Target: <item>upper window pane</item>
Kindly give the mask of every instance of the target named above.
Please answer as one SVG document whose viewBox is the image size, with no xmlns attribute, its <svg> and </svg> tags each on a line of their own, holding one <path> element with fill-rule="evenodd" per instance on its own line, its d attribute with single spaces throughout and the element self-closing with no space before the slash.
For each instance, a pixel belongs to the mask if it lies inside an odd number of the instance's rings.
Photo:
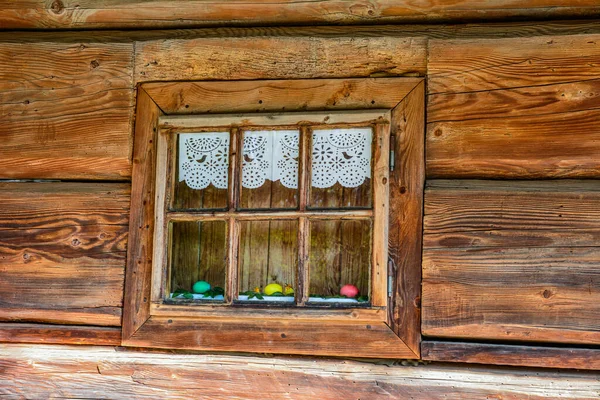
<svg viewBox="0 0 600 400">
<path fill-rule="evenodd" d="M 314 130 L 312 138 L 311 161 L 311 169 L 312 173 L 309 203 L 309 208 L 370 208 L 372 203 L 372 186 L 371 181 L 372 159 L 372 128 L 366 127 L 364 128 L 325 129 Z"/>
<path fill-rule="evenodd" d="M 226 209 L 228 204 L 228 177 L 230 132 L 205 132 L 201 133 L 178 134 L 178 138 L 175 187 L 172 205 L 172 209 Z"/>
<path fill-rule="evenodd" d="M 298 205 L 299 130 L 260 130 L 260 131 L 244 131 L 243 134 L 241 192 L 239 208 L 244 209 L 295 209 Z"/>
</svg>

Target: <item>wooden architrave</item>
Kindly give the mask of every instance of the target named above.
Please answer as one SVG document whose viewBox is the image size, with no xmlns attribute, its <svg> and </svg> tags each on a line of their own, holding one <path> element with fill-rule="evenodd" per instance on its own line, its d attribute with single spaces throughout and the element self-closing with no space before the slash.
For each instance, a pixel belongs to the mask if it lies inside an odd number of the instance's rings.
<svg viewBox="0 0 600 400">
<path fill-rule="evenodd" d="M 137 347 L 176 348 L 194 350 L 258 352 L 384 358 L 420 358 L 420 273 L 424 171 L 424 80 L 419 78 L 364 78 L 359 79 L 285 80 L 229 82 L 174 82 L 141 84 L 138 89 L 134 147 L 131 216 L 123 321 L 122 345 Z M 153 315 L 160 306 L 151 304 L 153 237 L 155 221 L 155 164 L 159 117 L 195 113 L 307 111 L 353 110 L 384 109 L 391 111 L 391 131 L 395 168 L 390 173 L 390 270 L 392 274 L 393 287 L 387 312 L 343 313 L 311 312 L 289 318 L 267 309 L 255 312 L 253 318 L 225 317 L 207 307 L 207 314 L 196 310 L 186 315 Z"/>
</svg>

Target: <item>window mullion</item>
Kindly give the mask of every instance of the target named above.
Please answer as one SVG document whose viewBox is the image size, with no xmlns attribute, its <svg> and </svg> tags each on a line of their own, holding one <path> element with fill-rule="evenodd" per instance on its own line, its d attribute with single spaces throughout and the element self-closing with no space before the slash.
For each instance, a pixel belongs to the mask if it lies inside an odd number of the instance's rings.
<svg viewBox="0 0 600 400">
<path fill-rule="evenodd" d="M 230 157 L 228 171 L 228 183 L 229 187 L 228 200 L 228 214 L 234 213 L 238 205 L 241 181 L 241 158 L 242 134 L 240 128 L 234 127 L 230 131 Z M 238 292 L 237 285 L 238 276 L 239 240 L 239 231 L 237 222 L 234 216 L 228 217 L 228 240 L 229 244 L 227 260 L 227 286 L 225 302 L 230 305 L 237 297 Z"/>
</svg>

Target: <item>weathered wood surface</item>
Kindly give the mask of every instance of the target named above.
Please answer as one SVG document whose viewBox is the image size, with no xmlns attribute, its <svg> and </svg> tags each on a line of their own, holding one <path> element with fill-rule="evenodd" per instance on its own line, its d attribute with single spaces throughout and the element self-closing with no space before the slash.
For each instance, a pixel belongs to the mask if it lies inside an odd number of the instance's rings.
<svg viewBox="0 0 600 400">
<path fill-rule="evenodd" d="M 2 142 L 0 149 L 0 179 L 15 178 L 21 179 L 30 178 L 126 180 L 130 177 L 131 132 L 134 98 L 132 85 L 133 63 L 133 43 L 70 43 L 41 41 L 25 43 L 0 42 L 0 80 L 2 84 L 0 95 L 0 135 Z"/>
<path fill-rule="evenodd" d="M 440 0 L 413 0 L 409 2 L 397 0 L 359 0 L 351 1 L 333 0 L 304 2 L 296 0 L 249 2 L 242 0 L 224 2 L 203 0 L 172 2 L 161 0 L 117 0 L 100 2 L 91 0 L 55 0 L 51 2 L 39 0 L 13 1 L 5 0 L 0 3 L 0 29 L 50 29 L 149 28 L 188 27 L 230 25 L 291 25 L 314 24 L 356 24 L 435 21 L 494 20 L 508 18 L 554 18 L 587 17 L 600 15 L 600 8 L 595 0 L 581 0 L 576 3 L 565 0 L 497 0 L 489 3 L 473 0 L 462 0 L 451 2 Z"/>
<path fill-rule="evenodd" d="M 426 360 L 452 362 L 536 367 L 569 369 L 600 370 L 600 350 L 596 348 L 569 348 L 534 346 L 481 343 L 426 341 L 422 343 L 422 357 Z"/>
<path fill-rule="evenodd" d="M 426 72 L 426 42 L 424 38 L 400 38 L 384 37 L 370 38 L 270 37 L 261 37 L 243 38 L 210 38 L 157 40 L 136 42 L 135 67 L 135 81 L 212 80 L 290 79 L 364 77 L 374 75 L 397 76 L 423 76 Z"/>
<path fill-rule="evenodd" d="M 144 90 L 152 97 L 161 109 L 167 114 L 220 113 L 280 112 L 297 108 L 299 99 L 302 99 L 302 110 L 307 111 L 342 110 L 353 109 L 390 109 L 400 102 L 414 87 L 421 78 L 406 78 L 402 80 L 392 78 L 360 79 L 334 79 L 278 80 L 219 82 L 204 81 L 198 82 L 148 83 L 143 85 Z M 390 84 L 394 84 L 394 89 L 390 90 Z"/>
<path fill-rule="evenodd" d="M 0 323 L 0 342 L 17 343 L 63 344 L 94 345 L 103 345 L 116 346 L 120 345 L 121 339 L 121 331 L 120 327 L 104 327 L 84 326 L 62 325 L 52 325 L 19 323 Z"/>
<path fill-rule="evenodd" d="M 123 338 L 129 337 L 148 319 L 151 290 L 151 285 L 153 250 L 151 244 L 153 239 L 155 215 L 154 205 L 156 181 L 154 177 L 156 152 L 156 139 L 158 128 L 158 119 L 161 112 L 158 107 L 143 89 L 139 89 L 137 96 L 135 131 L 135 141 L 133 150 L 131 200 L 131 217 L 129 223 L 129 245 L 127 251 L 127 264 L 124 299 L 123 328 Z"/>
<path fill-rule="evenodd" d="M 575 35 L 571 36 L 549 36 L 513 39 L 449 40 L 432 40 L 429 47 L 428 80 L 429 95 L 427 141 L 427 175 L 431 178 L 553 178 L 557 177 L 586 178 L 600 178 L 600 128 L 596 122 L 599 118 L 600 35 Z"/>
<path fill-rule="evenodd" d="M 427 187 L 425 201 L 423 271 L 423 333 L 428 336 L 596 344 L 600 343 L 600 309 L 597 305 L 600 300 L 600 247 L 597 242 L 600 232 L 600 184 L 596 181 L 501 182 L 461 181 L 431 181 Z"/>
<path fill-rule="evenodd" d="M 74 323 L 90 325 L 120 325 L 123 293 L 123 285 L 128 224 L 130 188 L 128 184 L 54 183 L 0 183 L 0 269 L 2 276 L 0 283 L 0 320 L 15 320 L 60 323 Z"/>
<path fill-rule="evenodd" d="M 309 320 L 297 320 L 286 318 L 276 321 L 257 319 L 250 319 L 245 315 L 228 318 L 202 318 L 198 319 L 159 317 L 153 316 L 131 337 L 123 340 L 123 345 L 131 347 L 141 347 L 171 349 L 210 351 L 230 351 L 260 353 L 314 355 L 348 357 L 387 358 L 415 358 L 415 354 L 409 349 L 404 344 L 388 326 L 381 320 L 347 322 L 343 321 Z"/>
<path fill-rule="evenodd" d="M 600 386 L 596 373 L 586 372 L 525 370 L 513 368 L 461 366 L 433 364 L 414 367 L 342 360 L 281 357 L 252 357 L 233 355 L 192 355 L 117 351 L 107 347 L 94 347 L 38 345 L 34 346 L 9 344 L 0 347 L 0 394 L 9 397 L 45 398 L 52 397 L 77 398 L 183 398 L 242 399 L 270 398 L 287 399 L 424 399 L 472 399 L 499 398 L 513 400 L 525 398 L 533 400 L 562 398 L 569 399 L 597 399 L 600 392 Z"/>
<path fill-rule="evenodd" d="M 394 294 L 390 300 L 390 320 L 392 328 L 415 353 L 419 354 L 421 315 L 421 268 L 423 199 L 425 177 L 425 109 L 425 82 L 420 82 L 414 89 L 396 108 L 392 114 L 391 133 L 394 137 L 395 165 L 394 171 L 390 172 L 390 200 L 389 255 L 392 262 L 390 273 L 393 277 Z"/>
</svg>

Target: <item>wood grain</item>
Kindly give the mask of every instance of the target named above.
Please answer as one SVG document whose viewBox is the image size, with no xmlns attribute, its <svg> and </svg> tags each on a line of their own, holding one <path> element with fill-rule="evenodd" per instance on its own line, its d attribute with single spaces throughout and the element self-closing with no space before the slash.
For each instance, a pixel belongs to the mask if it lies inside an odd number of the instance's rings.
<svg viewBox="0 0 600 400">
<path fill-rule="evenodd" d="M 600 12 L 598 5 L 594 0 L 582 0 L 575 3 L 564 0 L 529 0 L 525 1 L 509 0 L 486 2 L 471 0 L 462 0 L 449 3 L 441 0 L 430 1 L 422 0 L 413 0 L 406 2 L 395 0 L 383 0 L 369 1 L 365 0 L 345 1 L 340 0 L 304 2 L 296 0 L 249 2 L 241 0 L 224 2 L 200 0 L 182 2 L 127 0 L 97 2 L 92 0 L 57 0 L 51 3 L 40 0 L 13 1 L 5 0 L 0 3 L 0 20 L 4 29 L 88 29 L 175 28 L 228 25 L 257 25 L 358 24 L 480 20 L 494 20 L 508 18 L 565 18 L 598 16 Z"/>
<path fill-rule="evenodd" d="M 131 244 L 128 248 L 124 301 L 123 324 L 123 338 L 125 339 L 132 335 L 149 317 L 149 310 L 151 290 L 152 262 L 152 245 L 154 229 L 154 206 L 155 186 L 154 165 L 156 154 L 156 138 L 158 127 L 158 119 L 161 111 L 143 89 L 138 89 L 137 100 L 135 134 L 135 141 L 133 151 L 132 183 L 131 194 L 131 214 L 129 224 L 129 239 Z"/>
<path fill-rule="evenodd" d="M 459 93 L 575 82 L 584 80 L 597 79 L 600 72 L 600 35 L 545 36 L 524 38 L 456 40 L 430 40 L 429 45 L 428 72 L 428 93 Z"/>
<path fill-rule="evenodd" d="M 252 352 L 257 353 L 320 355 L 373 358 L 415 358 L 413 354 L 383 321 L 360 321 L 352 322 L 312 320 L 291 320 L 283 318 L 277 322 L 253 319 L 243 316 L 226 319 L 220 318 L 204 318 L 197 320 L 182 318 L 169 318 L 152 316 L 131 338 L 122 340 L 125 346 L 159 348 L 172 348 L 188 350 Z"/>
<path fill-rule="evenodd" d="M 544 178 L 600 178 L 600 128 L 597 123 L 600 118 L 600 109 L 590 109 L 585 111 L 506 118 L 477 119 L 461 121 L 429 123 L 427 129 L 427 178 L 529 179 Z"/>
<path fill-rule="evenodd" d="M 426 188 L 424 248 L 429 249 L 468 248 L 501 248 L 510 247 L 521 248 L 544 247 L 595 247 L 600 243 L 600 183 L 596 181 L 530 181 L 526 182 L 460 181 L 431 180 Z"/>
<path fill-rule="evenodd" d="M 10 320 L 101 325 L 120 325 L 130 193 L 129 184 L 54 183 L 0 183 L 0 268 L 3 278 L 0 282 L 0 320 Z"/>
<path fill-rule="evenodd" d="M 116 350 L 108 347 L 32 345 L 8 344 L 0 347 L 0 384 L 4 396 L 38 398 L 58 397 L 77 398 L 176 398 L 253 399 L 257 397 L 307 400 L 318 399 L 330 400 L 344 398 L 379 399 L 401 398 L 463 400 L 497 398 L 512 400 L 527 398 L 533 400 L 562 398 L 577 399 L 596 399 L 600 388 L 596 372 L 548 371 L 493 367 L 432 364 L 415 367 L 381 361 L 370 363 L 347 360 L 281 357 L 252 357 L 237 355 L 195 354 L 171 354 Z"/>
<path fill-rule="evenodd" d="M 566 182 L 443 182 L 431 182 L 426 194 L 423 265 L 423 333 L 428 336 L 589 344 L 600 344 L 599 308 L 595 306 L 600 300 L 599 272 L 600 253 L 597 238 L 600 227 L 600 187 L 596 181 Z"/>
<path fill-rule="evenodd" d="M 423 359 L 435 361 L 521 366 L 569 369 L 600 370 L 600 351 L 596 348 L 567 348 L 500 344 L 456 342 L 424 341 L 422 345 Z"/>
<path fill-rule="evenodd" d="M 273 112 L 291 110 L 298 106 L 298 99 L 302 98 L 302 107 L 304 111 L 315 111 L 361 109 L 383 109 L 395 107 L 410 91 L 420 78 L 406 78 L 401 80 L 389 78 L 365 79 L 310 79 L 214 82 L 210 81 L 194 82 L 146 83 L 143 87 L 164 112 L 180 114 L 209 113 L 226 113 Z M 393 84 L 393 90 L 389 88 Z"/>
<path fill-rule="evenodd" d="M 0 136 L 4 139 L 0 150 L 0 178 L 36 178 L 126 180 L 130 177 L 131 129 L 134 99 L 132 87 L 133 61 L 133 43 L 91 43 L 83 41 L 79 43 L 45 42 L 20 43 L 0 42 L 0 79 L 3 83 L 3 90 L 0 94 L 0 114 L 3 122 L 0 126 Z"/>
<path fill-rule="evenodd" d="M 389 241 L 390 273 L 393 278 L 389 310 L 389 320 L 392 328 L 417 356 L 420 354 L 421 296 L 421 267 L 423 196 L 425 177 L 425 113 L 425 85 L 422 81 L 413 90 L 392 112 L 391 134 L 394 138 L 389 145 L 394 149 L 395 167 L 390 173 L 390 194 Z"/>
<path fill-rule="evenodd" d="M 82 326 L 31 324 L 23 323 L 2 323 L 0 326 L 0 342 L 13 343 L 57 344 L 97 345 L 114 346 L 120 345 L 121 337 L 121 331 L 120 327 L 104 327 Z"/>
<path fill-rule="evenodd" d="M 424 75 L 426 70 L 425 38 L 348 38 L 290 37 L 265 37 L 245 38 L 206 38 L 182 40 L 156 40 L 136 43 L 135 68 L 135 82 L 185 80 L 238 80 L 261 79 L 289 79 L 363 77 L 377 74 L 391 76 L 414 75 Z"/>
<path fill-rule="evenodd" d="M 583 35 L 496 39 L 454 40 L 432 40 L 429 47 L 428 80 L 429 93 L 427 137 L 427 177 L 432 178 L 534 179 L 539 178 L 596 178 L 600 176 L 600 130 L 595 122 L 599 115 L 600 35 Z"/>
</svg>

